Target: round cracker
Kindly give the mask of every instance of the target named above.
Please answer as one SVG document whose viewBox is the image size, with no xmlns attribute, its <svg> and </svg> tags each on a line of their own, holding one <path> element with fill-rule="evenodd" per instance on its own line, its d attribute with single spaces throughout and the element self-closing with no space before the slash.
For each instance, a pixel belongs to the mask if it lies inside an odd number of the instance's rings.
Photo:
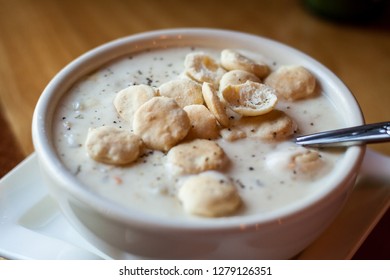
<svg viewBox="0 0 390 280">
<path fill-rule="evenodd" d="M 275 90 L 271 87 L 264 84 L 259 83 L 250 81 L 246 81 L 245 83 L 236 85 L 230 85 L 223 89 L 222 94 L 224 99 L 230 108 L 234 111 L 244 116 L 256 116 L 265 114 L 273 110 L 277 102 L 277 98 Z"/>
<path fill-rule="evenodd" d="M 194 52 L 186 55 L 184 63 L 185 69 L 185 73 L 190 77 L 196 81 L 201 83 L 206 82 L 210 83 L 217 86 L 222 76 L 226 71 L 218 64 L 216 60 L 209 55 L 203 52 Z"/>
<path fill-rule="evenodd" d="M 196 215 L 210 217 L 215 217 L 231 215 L 233 213 L 238 210 L 242 202 L 237 189 L 233 181 L 222 174 L 214 171 L 208 171 L 198 175 L 192 176 L 186 180 L 179 190 L 178 197 L 182 204 L 185 211 L 191 214 Z"/>
<path fill-rule="evenodd" d="M 281 67 L 267 77 L 264 82 L 272 87 L 276 89 L 276 92 L 279 97 L 289 100 L 296 100 L 305 98 L 310 96 L 315 93 L 316 85 L 316 80 L 314 76 L 305 68 L 301 66 L 291 65 L 287 65 Z"/>
<path fill-rule="evenodd" d="M 151 86 L 140 84 L 142 85 L 133 85 L 126 88 L 118 92 L 115 97 L 113 103 L 119 115 L 125 120 L 132 123 L 134 115 L 137 109 L 143 104 L 147 101 L 157 95 L 155 91 Z"/>
<path fill-rule="evenodd" d="M 142 146 L 142 141 L 138 136 L 125 130 L 114 127 L 104 126 L 92 129 L 89 129 L 85 145 L 89 156 L 96 161 L 109 164 L 120 165 L 131 163 L 139 157 Z"/>
<path fill-rule="evenodd" d="M 296 124 L 287 114 L 282 111 L 278 110 L 274 110 L 264 115 L 253 117 L 244 117 L 236 121 L 233 126 L 238 129 L 244 132 L 247 137 L 256 137 L 260 139 L 267 140 L 281 140 L 286 139 L 296 132 L 297 128 Z"/>
<path fill-rule="evenodd" d="M 172 80 L 165 83 L 160 86 L 158 90 L 161 96 L 169 97 L 175 99 L 179 106 L 183 108 L 188 105 L 197 104 L 204 104 L 202 93 L 202 88 L 200 84 L 191 80 L 185 79 L 178 79 L 176 80 Z"/>
<path fill-rule="evenodd" d="M 229 126 L 229 119 L 227 115 L 225 106 L 224 106 L 219 97 L 218 94 L 212 85 L 212 84 L 204 82 L 202 86 L 202 91 L 204 100 L 207 106 L 210 111 L 216 118 L 221 125 L 226 127 Z"/>
<path fill-rule="evenodd" d="M 134 133 L 140 136 L 147 147 L 158 150 L 167 151 L 186 136 L 190 128 L 190 121 L 185 111 L 177 104 L 175 100 L 167 97 L 154 97 L 145 103 L 135 112 L 133 124 Z"/>
<path fill-rule="evenodd" d="M 259 83 L 262 81 L 255 75 L 247 71 L 241 70 L 231 70 L 223 75 L 220 81 L 219 88 L 220 92 L 221 91 L 229 85 L 237 85 L 242 84 L 249 80 L 250 81 Z"/>
<path fill-rule="evenodd" d="M 283 147 L 267 155 L 266 166 L 272 171 L 276 173 L 281 172 L 285 174 L 290 174 L 291 178 L 302 180 L 311 180 L 317 178 L 322 175 L 329 170 L 329 162 L 321 155 L 319 151 L 298 146 L 286 146 L 288 147 Z"/>
<path fill-rule="evenodd" d="M 229 161 L 223 150 L 218 144 L 213 141 L 204 139 L 195 139 L 193 141 L 182 143 L 174 147 L 169 151 L 167 156 L 168 164 L 172 169 L 173 174 L 177 175 L 184 174 L 196 174 L 208 170 L 220 170 L 226 167 Z"/>
<path fill-rule="evenodd" d="M 190 120 L 191 128 L 187 135 L 186 139 L 190 140 L 198 138 L 203 139 L 215 139 L 219 137 L 219 129 L 216 118 L 214 116 L 204 105 L 200 105 L 196 104 L 197 105 L 189 105 L 183 108 L 186 112 Z"/>
<path fill-rule="evenodd" d="M 230 70 L 243 70 L 254 74 L 260 78 L 267 76 L 269 72 L 269 66 L 264 63 L 260 62 L 256 62 L 253 60 L 232 49 L 226 49 L 221 52 L 221 64 L 225 69 Z"/>
</svg>

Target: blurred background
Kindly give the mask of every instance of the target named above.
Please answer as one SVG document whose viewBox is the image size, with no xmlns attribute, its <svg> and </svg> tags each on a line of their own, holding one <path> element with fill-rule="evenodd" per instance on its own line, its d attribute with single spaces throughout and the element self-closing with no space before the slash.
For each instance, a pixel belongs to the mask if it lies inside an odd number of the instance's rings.
<svg viewBox="0 0 390 280">
<path fill-rule="evenodd" d="M 162 0 L 0 0 L 0 126 L 1 130 L 0 147 L 0 178 L 33 151 L 30 126 L 34 107 L 43 89 L 54 75 L 70 61 L 92 48 L 111 40 L 137 33 L 150 30 L 181 27 L 206 27 L 228 29 L 255 34 L 279 41 L 305 52 L 323 64 L 340 77 L 351 90 L 360 104 L 367 123 L 385 121 L 390 121 L 390 20 L 389 1 L 385 0 L 273 0 L 234 0 L 215 1 L 207 0 L 188 1 Z M 390 232 L 389 227 L 390 220 L 388 213 L 378 226 L 382 235 L 376 236 L 375 230 L 354 258 L 369 258 L 374 256 L 367 255 L 366 246 L 372 251 L 376 247 L 374 258 L 390 258 L 389 241 L 383 243 L 383 232 L 387 233 L 387 241 Z M 390 143 L 371 145 L 374 150 L 390 156 Z"/>
</svg>

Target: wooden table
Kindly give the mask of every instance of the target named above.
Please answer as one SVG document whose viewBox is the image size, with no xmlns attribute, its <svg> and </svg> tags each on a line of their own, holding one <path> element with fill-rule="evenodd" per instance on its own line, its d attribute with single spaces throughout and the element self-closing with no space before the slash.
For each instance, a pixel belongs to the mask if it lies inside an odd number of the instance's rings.
<svg viewBox="0 0 390 280">
<path fill-rule="evenodd" d="M 0 125 L 1 129 L 0 150 L 0 177 L 33 151 L 30 126 L 34 107 L 44 87 L 59 70 L 72 60 L 86 51 L 108 41 L 135 33 L 157 29 L 181 27 L 209 27 L 236 30 L 264 36 L 290 45 L 310 55 L 325 65 L 342 79 L 355 95 L 360 104 L 367 122 L 390 121 L 390 34 L 389 11 L 382 17 L 373 22 L 362 24 L 348 24 L 327 20 L 318 17 L 305 9 L 300 1 L 283 0 L 271 1 L 221 1 L 199 0 L 195 1 L 155 0 L 137 1 L 113 0 L 0 0 Z M 390 143 L 371 145 L 373 149 L 390 156 Z M 366 257 L 378 258 L 374 251 Z M 385 233 L 389 234 L 389 227 L 385 227 Z"/>
</svg>

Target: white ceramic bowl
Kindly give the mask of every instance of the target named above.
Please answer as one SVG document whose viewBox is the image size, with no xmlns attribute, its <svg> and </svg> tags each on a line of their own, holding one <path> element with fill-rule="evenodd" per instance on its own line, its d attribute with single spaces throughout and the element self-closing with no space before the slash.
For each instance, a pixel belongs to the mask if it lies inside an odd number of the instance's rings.
<svg viewBox="0 0 390 280">
<path fill-rule="evenodd" d="M 57 200 L 64 214 L 80 233 L 98 248 L 113 258 L 126 258 L 132 255 L 148 258 L 225 259 L 285 259 L 293 257 L 316 239 L 338 214 L 354 185 L 364 153 L 364 147 L 349 147 L 345 156 L 326 187 L 300 201 L 265 215 L 255 215 L 228 219 L 223 223 L 182 222 L 163 219 L 130 211 L 86 190 L 60 161 L 53 144 L 53 113 L 60 98 L 75 81 L 115 58 L 145 49 L 183 45 L 194 45 L 224 48 L 239 48 L 261 53 L 284 64 L 301 64 L 313 72 L 332 101 L 344 113 L 345 123 L 349 126 L 363 124 L 363 118 L 357 102 L 344 84 L 332 73 L 317 61 L 294 49 L 271 40 L 243 33 L 211 29 L 173 29 L 137 34 L 108 43 L 90 51 L 75 60 L 58 73 L 45 89 L 37 104 L 33 119 L 33 141 L 43 174 L 51 193 Z"/>
</svg>

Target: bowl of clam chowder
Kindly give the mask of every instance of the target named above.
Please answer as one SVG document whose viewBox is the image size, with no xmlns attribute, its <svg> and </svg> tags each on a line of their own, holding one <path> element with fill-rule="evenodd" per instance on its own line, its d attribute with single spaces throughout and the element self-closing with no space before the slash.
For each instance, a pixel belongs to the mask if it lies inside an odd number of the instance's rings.
<svg viewBox="0 0 390 280">
<path fill-rule="evenodd" d="M 337 216 L 353 187 L 364 153 L 364 146 L 333 149 L 297 146 L 292 139 L 299 135 L 363 124 L 362 114 L 352 94 L 336 76 L 316 60 L 286 45 L 258 36 L 226 30 L 186 28 L 156 31 L 138 34 L 116 40 L 95 48 L 71 62 L 54 77 L 42 94 L 35 109 L 33 121 L 33 141 L 46 184 L 67 219 L 92 244 L 112 258 L 207 259 L 291 259 L 316 239 Z"/>
</svg>

